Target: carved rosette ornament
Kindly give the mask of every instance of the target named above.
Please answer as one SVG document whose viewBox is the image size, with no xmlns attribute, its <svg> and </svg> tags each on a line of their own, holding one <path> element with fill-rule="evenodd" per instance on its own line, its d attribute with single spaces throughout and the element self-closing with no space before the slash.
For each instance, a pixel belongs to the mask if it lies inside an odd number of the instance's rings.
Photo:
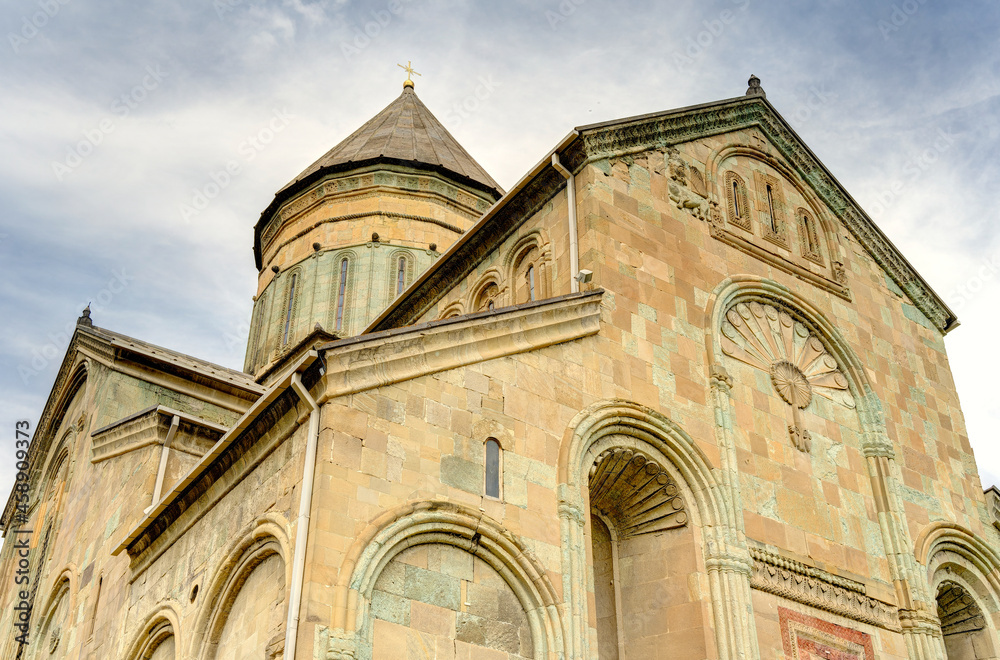
<svg viewBox="0 0 1000 660">
<path fill-rule="evenodd" d="M 791 410 L 792 422 L 788 427 L 791 442 L 799 451 L 808 452 L 811 448 L 811 436 L 802 423 L 799 411 L 808 407 L 815 394 L 849 408 L 855 408 L 855 402 L 849 391 L 847 379 L 840 370 L 835 359 L 828 353 L 820 340 L 803 324 L 794 320 L 788 313 L 768 304 L 751 302 L 737 304 L 728 311 L 722 325 L 721 346 L 723 353 L 739 361 L 769 373 L 775 391 Z"/>
</svg>

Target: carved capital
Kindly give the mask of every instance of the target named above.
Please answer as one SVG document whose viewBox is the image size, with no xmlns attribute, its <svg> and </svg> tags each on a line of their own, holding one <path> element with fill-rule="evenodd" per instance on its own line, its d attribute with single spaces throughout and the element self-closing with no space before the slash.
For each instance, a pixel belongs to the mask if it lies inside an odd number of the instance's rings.
<svg viewBox="0 0 1000 660">
<path fill-rule="evenodd" d="M 566 520 L 573 522 L 582 527 L 584 525 L 585 519 L 582 509 L 575 504 L 567 501 L 559 502 L 558 509 L 558 514 L 561 520 Z"/>
<path fill-rule="evenodd" d="M 733 380 L 726 369 L 720 365 L 712 365 L 710 372 L 710 378 L 711 386 L 719 390 L 728 395 L 733 387 Z"/>
</svg>

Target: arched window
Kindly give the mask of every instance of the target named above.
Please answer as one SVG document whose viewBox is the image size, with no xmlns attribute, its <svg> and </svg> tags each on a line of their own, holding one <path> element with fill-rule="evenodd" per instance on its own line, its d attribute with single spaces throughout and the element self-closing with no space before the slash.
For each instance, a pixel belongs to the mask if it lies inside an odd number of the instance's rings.
<svg viewBox="0 0 1000 660">
<path fill-rule="evenodd" d="M 774 201 L 774 192 L 772 187 L 770 184 L 766 184 L 766 192 L 768 207 L 768 218 L 771 232 L 777 234 L 779 230 Z"/>
<path fill-rule="evenodd" d="M 406 283 L 407 261 L 406 257 L 402 256 L 397 258 L 396 279 L 396 296 L 400 295 L 404 290 Z"/>
<path fill-rule="evenodd" d="M 336 317 L 335 327 L 336 331 L 341 331 L 343 327 L 344 314 L 348 275 L 349 263 L 349 259 L 345 258 L 341 260 L 337 300 Z"/>
<path fill-rule="evenodd" d="M 759 201 L 757 207 L 763 209 L 764 215 L 762 226 L 762 234 L 764 238 L 788 250 L 786 222 L 784 220 L 785 207 L 780 181 L 775 177 L 760 171 L 755 171 L 755 181 Z"/>
<path fill-rule="evenodd" d="M 822 265 L 823 261 L 821 252 L 819 234 L 816 222 L 809 212 L 803 209 L 799 209 L 796 213 L 802 253 L 804 257 Z"/>
<path fill-rule="evenodd" d="M 496 299 L 499 295 L 499 288 L 495 282 L 490 282 L 482 288 L 479 294 L 476 298 L 476 302 L 474 306 L 477 312 L 490 310 L 494 310 L 496 306 Z"/>
<path fill-rule="evenodd" d="M 541 251 L 536 244 L 530 244 L 526 247 L 520 248 L 515 259 L 512 273 L 514 304 L 520 304 L 533 301 L 545 296 L 544 289 L 540 290 L 541 280 L 540 276 L 545 272 L 541 262 Z"/>
<path fill-rule="evenodd" d="M 290 327 L 294 305 L 298 277 L 298 273 L 293 273 L 289 283 L 287 300 L 284 327 L 283 332 L 282 345 L 287 344 L 289 335 Z"/>
<path fill-rule="evenodd" d="M 487 497 L 501 498 L 502 473 L 502 451 L 499 442 L 493 438 L 487 438 L 485 445 L 485 485 L 484 492 Z"/>
<path fill-rule="evenodd" d="M 729 223 L 748 231 L 752 231 L 752 225 L 750 219 L 750 212 L 747 194 L 746 186 L 742 178 L 734 172 L 728 172 L 726 176 L 726 189 L 729 217 Z"/>
</svg>

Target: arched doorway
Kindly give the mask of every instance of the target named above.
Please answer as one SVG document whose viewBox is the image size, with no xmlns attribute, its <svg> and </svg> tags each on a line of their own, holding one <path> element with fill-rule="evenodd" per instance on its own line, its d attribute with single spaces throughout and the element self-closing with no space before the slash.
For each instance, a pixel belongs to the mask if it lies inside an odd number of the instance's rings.
<svg viewBox="0 0 1000 660">
<path fill-rule="evenodd" d="M 652 657 L 658 642 L 677 623 L 676 613 L 692 605 L 686 588 L 687 574 L 695 570 L 696 560 L 693 532 L 687 527 L 688 517 L 678 486 L 661 464 L 638 449 L 616 447 L 597 455 L 589 474 L 590 523 L 599 660 L 623 660 L 628 657 Z"/>
</svg>

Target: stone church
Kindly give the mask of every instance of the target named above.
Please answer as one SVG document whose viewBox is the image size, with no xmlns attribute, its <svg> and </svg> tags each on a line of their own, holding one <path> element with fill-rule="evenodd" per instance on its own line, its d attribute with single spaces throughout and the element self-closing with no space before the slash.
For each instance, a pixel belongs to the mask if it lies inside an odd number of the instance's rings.
<svg viewBox="0 0 1000 660">
<path fill-rule="evenodd" d="M 28 449 L 28 488 L 15 487 L 0 520 L 6 537 L 0 557 L 0 660 L 146 660 L 403 659 L 966 660 L 1000 657 L 1000 509 L 996 490 L 982 491 L 942 338 L 958 320 L 768 101 L 756 77 L 744 96 L 575 128 L 507 192 L 471 157 L 419 99 L 409 78 L 397 99 L 277 192 L 252 231 L 259 279 L 243 372 L 232 370 L 105 329 L 84 310 Z"/>
</svg>

